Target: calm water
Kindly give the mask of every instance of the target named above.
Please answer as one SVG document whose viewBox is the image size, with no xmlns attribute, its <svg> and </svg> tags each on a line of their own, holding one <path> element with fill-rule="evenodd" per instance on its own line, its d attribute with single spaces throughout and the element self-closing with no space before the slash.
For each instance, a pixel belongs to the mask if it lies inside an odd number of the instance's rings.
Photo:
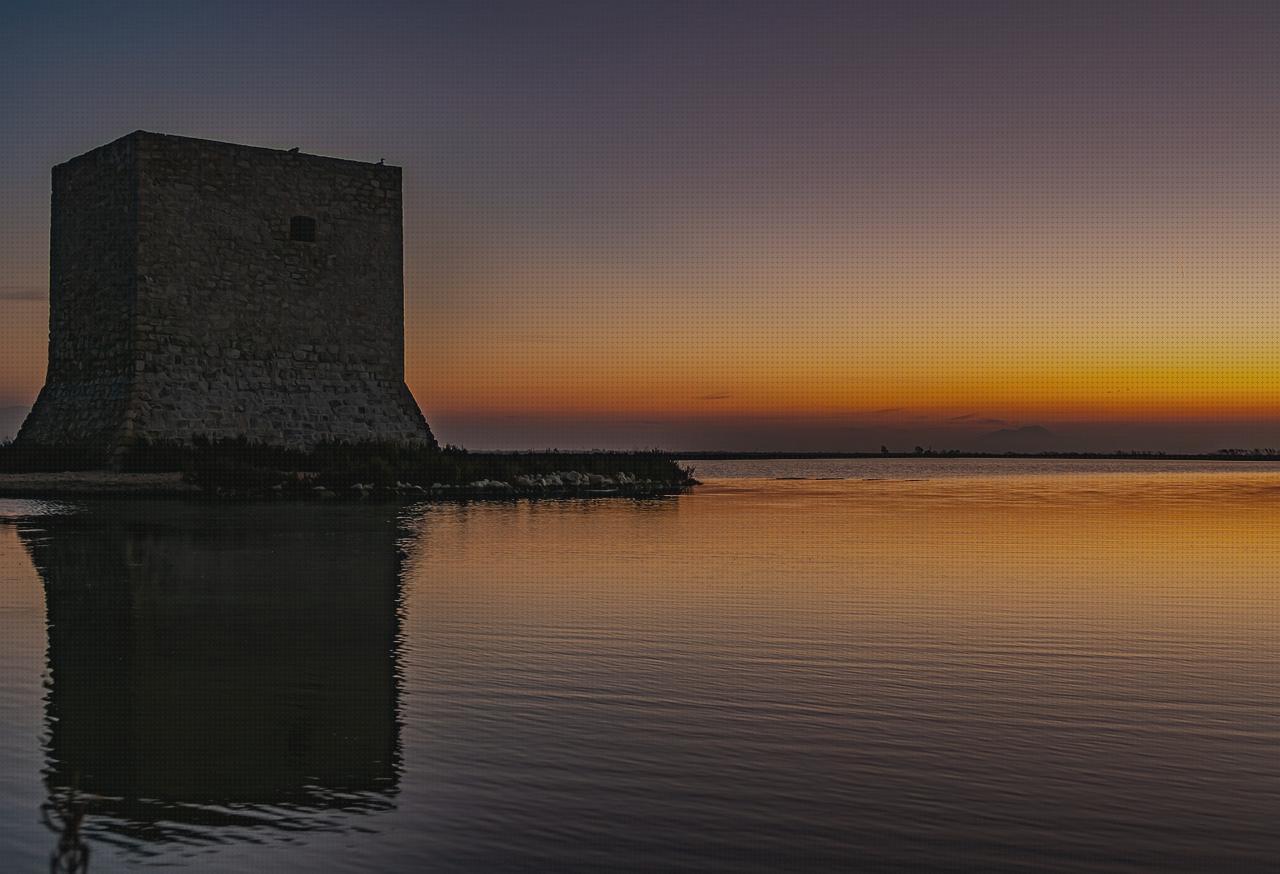
<svg viewBox="0 0 1280 874">
<path fill-rule="evenodd" d="M 193 507 L 178 503 L 64 504 L 0 500 L 0 853 L 5 871 L 44 871 L 58 836 L 40 821 L 67 817 L 73 789 L 93 872 L 148 866 L 214 871 L 533 870 L 1275 870 L 1280 836 L 1280 466 L 1057 462 L 872 461 L 695 463 L 707 486 L 675 499 L 420 506 Z"/>
</svg>

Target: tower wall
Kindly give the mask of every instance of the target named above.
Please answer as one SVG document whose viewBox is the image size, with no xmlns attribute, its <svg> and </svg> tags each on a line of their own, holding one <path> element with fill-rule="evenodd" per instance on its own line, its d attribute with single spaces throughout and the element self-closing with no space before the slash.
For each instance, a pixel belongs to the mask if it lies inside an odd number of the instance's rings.
<svg viewBox="0 0 1280 874">
<path fill-rule="evenodd" d="M 52 445 L 112 445 L 122 438 L 135 370 L 133 328 L 136 293 L 137 180 L 135 141 L 128 137 L 53 168 L 51 205 L 49 358 L 45 384 L 19 435 L 22 441 Z"/>
<path fill-rule="evenodd" d="M 35 442 L 105 441 L 112 450 L 139 439 L 162 440 L 239 436 L 280 445 L 305 446 L 325 439 L 435 442 L 404 381 L 401 176 L 399 168 L 208 141 L 139 132 L 55 169 L 54 220 L 55 235 L 49 381 L 19 439 Z"/>
</svg>

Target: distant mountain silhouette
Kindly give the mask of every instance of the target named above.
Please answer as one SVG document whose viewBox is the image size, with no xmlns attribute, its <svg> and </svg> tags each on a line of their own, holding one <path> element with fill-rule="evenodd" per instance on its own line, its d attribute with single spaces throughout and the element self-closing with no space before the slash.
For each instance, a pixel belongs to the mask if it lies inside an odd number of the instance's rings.
<svg viewBox="0 0 1280 874">
<path fill-rule="evenodd" d="M 982 435 L 979 440 L 982 451 L 999 452 L 1035 452 L 1046 451 L 1056 448 L 1057 437 L 1052 432 L 1038 424 L 1014 428 L 1005 428 Z"/>
<path fill-rule="evenodd" d="M 15 436 L 30 408 L 23 406 L 13 406 L 11 407 L 0 407 L 0 441 L 11 439 Z"/>
</svg>

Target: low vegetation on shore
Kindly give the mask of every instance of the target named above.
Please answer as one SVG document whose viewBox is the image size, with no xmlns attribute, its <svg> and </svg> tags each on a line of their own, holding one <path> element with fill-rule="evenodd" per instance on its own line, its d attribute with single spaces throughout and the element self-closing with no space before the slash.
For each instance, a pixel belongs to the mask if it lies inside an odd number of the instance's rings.
<svg viewBox="0 0 1280 874">
<path fill-rule="evenodd" d="M 696 483 L 692 471 L 661 451 L 607 452 L 472 452 L 455 447 L 438 448 L 379 442 L 327 442 L 306 450 L 260 444 L 243 439 L 197 439 L 190 444 L 140 442 L 121 455 L 112 466 L 128 473 L 182 472 L 185 480 L 209 495 L 227 497 L 330 497 L 411 496 L 460 497 L 470 496 L 653 495 L 681 492 Z M 97 470 L 105 467 L 101 458 L 80 447 L 50 447 L 0 443 L 0 473 L 30 473 Z"/>
</svg>

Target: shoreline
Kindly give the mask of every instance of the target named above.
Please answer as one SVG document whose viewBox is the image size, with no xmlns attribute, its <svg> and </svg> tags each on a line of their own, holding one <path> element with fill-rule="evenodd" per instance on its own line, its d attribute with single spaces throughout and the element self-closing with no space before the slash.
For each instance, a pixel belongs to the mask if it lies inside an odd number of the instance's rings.
<svg viewBox="0 0 1280 874">
<path fill-rule="evenodd" d="M 1280 454 L 1236 452 L 1201 453 L 1129 452 L 1096 453 L 1074 452 L 1015 453 L 991 453 L 929 450 L 922 453 L 838 452 L 756 452 L 712 451 L 704 452 L 674 451 L 665 453 L 675 461 L 688 461 L 847 460 L 1079 460 L 1087 461 L 1110 460 L 1167 462 L 1167 461 L 1280 462 Z"/>
<path fill-rule="evenodd" d="M 678 484 L 648 480 L 617 481 L 611 478 L 580 476 L 573 479 L 520 477 L 516 484 L 491 479 L 465 484 L 435 484 L 426 487 L 404 483 L 382 488 L 356 482 L 347 491 L 312 484 L 311 477 L 297 479 L 294 485 L 251 492 L 239 492 L 221 489 L 207 490 L 188 481 L 181 472 L 147 473 L 100 471 L 69 471 L 42 473 L 0 473 L 0 498 L 50 499 L 59 498 L 181 498 L 201 500 L 276 501 L 431 500 L 440 502 L 479 499 L 588 499 L 609 497 L 648 498 L 679 495 L 698 483 Z"/>
<path fill-rule="evenodd" d="M 193 497 L 202 494 L 199 488 L 184 481 L 182 473 L 122 473 L 107 471 L 67 471 L 50 473 L 0 473 L 0 498 L 135 497 Z"/>
<path fill-rule="evenodd" d="M 120 498 L 176 498 L 204 501 L 276 502 L 371 500 L 375 501 L 544 500 L 589 499 L 609 497 L 652 498 L 680 495 L 701 484 L 698 480 L 676 483 L 618 475 L 614 478 L 563 471 L 541 476 L 520 475 L 509 481 L 493 479 L 457 484 L 433 483 L 429 486 L 400 482 L 385 486 L 356 482 L 344 489 L 317 485 L 314 472 L 290 474 L 285 484 L 262 488 L 206 488 L 191 482 L 183 472 L 126 472 L 103 470 L 50 472 L 0 472 L 0 499 Z M 1164 462 L 1280 462 L 1280 456 L 1211 454 L 1191 455 L 1124 454 L 976 455 L 834 453 L 720 453 L 671 453 L 670 458 L 681 461 L 853 460 L 987 460 L 1038 461 L 1071 460 L 1089 461 L 1110 460 Z"/>
</svg>

